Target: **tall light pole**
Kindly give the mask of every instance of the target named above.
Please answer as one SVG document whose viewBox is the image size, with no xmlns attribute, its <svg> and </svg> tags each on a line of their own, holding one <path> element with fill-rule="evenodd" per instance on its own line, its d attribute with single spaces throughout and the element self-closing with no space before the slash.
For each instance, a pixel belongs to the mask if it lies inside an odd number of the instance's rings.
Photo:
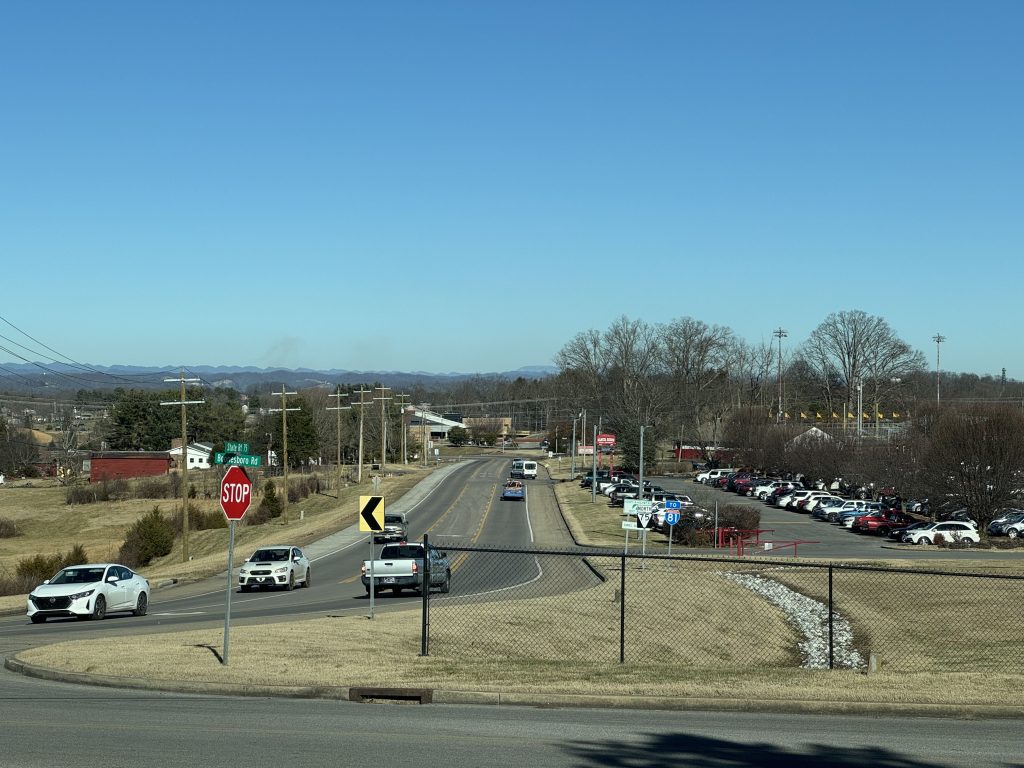
<svg viewBox="0 0 1024 768">
<path fill-rule="evenodd" d="M 201 382 L 200 378 L 185 378 L 185 373 L 183 369 L 178 379 L 165 379 L 164 382 L 180 382 L 180 399 L 176 401 L 161 402 L 160 405 L 181 405 L 182 453 L 182 561 L 186 563 L 189 559 L 188 548 L 188 533 L 190 525 L 188 502 L 188 448 L 186 406 L 190 404 L 203 404 L 204 400 L 186 401 L 186 383 L 192 383 Z"/>
<path fill-rule="evenodd" d="M 857 437 L 859 438 L 864 432 L 864 382 L 857 378 Z"/>
<path fill-rule="evenodd" d="M 778 380 L 778 399 L 777 424 L 782 422 L 783 412 L 783 386 L 782 369 L 781 365 L 782 361 L 782 351 L 781 349 L 782 339 L 788 336 L 788 332 L 779 326 L 772 334 L 778 339 L 778 360 L 777 362 L 778 372 L 777 376 Z"/>
<path fill-rule="evenodd" d="M 941 381 L 940 368 L 940 346 L 947 338 L 940 334 L 937 334 L 931 338 L 936 344 L 936 399 L 937 407 L 940 403 L 940 385 Z"/>
<path fill-rule="evenodd" d="M 638 498 L 643 500 L 644 494 L 644 490 L 643 486 L 644 478 L 644 434 L 646 425 L 640 425 L 640 431 L 639 454 L 639 477 L 638 481 L 639 485 Z"/>
<path fill-rule="evenodd" d="M 575 479 L 576 471 L 576 459 L 577 449 L 576 445 L 577 441 L 576 434 L 576 430 L 577 420 L 582 416 L 582 412 L 573 418 L 573 431 L 571 447 L 572 454 L 571 459 L 571 479 Z"/>
<path fill-rule="evenodd" d="M 284 482 L 284 491 L 282 503 L 282 523 L 288 524 L 289 469 L 288 463 L 287 423 L 287 411 L 300 411 L 299 407 L 288 408 L 286 404 L 286 399 L 288 395 L 295 395 L 298 393 L 287 391 L 285 386 L 282 386 L 282 391 L 277 393 L 273 392 L 270 395 L 281 397 L 281 409 L 272 408 L 267 411 L 272 413 L 279 411 L 282 413 L 283 472 Z"/>
<path fill-rule="evenodd" d="M 337 442 L 337 454 L 336 458 L 337 464 L 336 468 L 337 478 L 337 487 L 339 495 L 341 488 L 341 410 L 351 410 L 352 405 L 340 406 L 341 398 L 350 396 L 348 393 L 342 393 L 340 385 L 338 385 L 336 393 L 329 395 L 329 397 L 337 398 L 337 405 L 332 407 L 328 407 L 327 410 L 335 410 L 337 418 L 337 434 L 336 438 Z"/>
</svg>

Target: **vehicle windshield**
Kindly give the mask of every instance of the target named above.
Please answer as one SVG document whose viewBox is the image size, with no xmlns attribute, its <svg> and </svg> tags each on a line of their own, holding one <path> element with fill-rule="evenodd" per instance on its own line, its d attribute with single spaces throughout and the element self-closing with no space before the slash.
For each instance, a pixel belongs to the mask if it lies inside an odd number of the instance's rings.
<svg viewBox="0 0 1024 768">
<path fill-rule="evenodd" d="M 381 552 L 381 559 L 417 559 L 422 558 L 422 547 L 415 545 L 390 545 L 383 548 Z"/>
<path fill-rule="evenodd" d="M 385 523 L 388 524 L 399 525 L 403 523 L 401 516 L 395 515 L 385 514 Z"/>
<path fill-rule="evenodd" d="M 251 561 L 270 562 L 285 562 L 289 560 L 290 549 L 286 548 L 269 548 L 257 550 L 250 559 Z"/>
<path fill-rule="evenodd" d="M 104 571 L 104 567 L 74 567 L 70 568 L 66 568 L 58 573 L 50 582 L 52 584 L 82 584 L 93 583 L 102 581 Z"/>
</svg>

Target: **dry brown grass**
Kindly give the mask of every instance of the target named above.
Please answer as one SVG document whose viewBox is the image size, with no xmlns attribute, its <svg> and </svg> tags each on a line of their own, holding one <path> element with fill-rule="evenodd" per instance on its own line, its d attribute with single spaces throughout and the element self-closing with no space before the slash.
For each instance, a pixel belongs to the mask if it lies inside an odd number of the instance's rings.
<svg viewBox="0 0 1024 768">
<path fill-rule="evenodd" d="M 37 554 L 50 554 L 67 551 L 76 544 L 83 545 L 91 561 L 115 561 L 129 526 L 156 506 L 167 516 L 181 512 L 180 500 L 136 500 L 67 506 L 63 486 L 34 486 L 0 489 L 0 516 L 14 521 L 22 535 L 0 539 L 0 575 L 13 573 L 19 560 Z M 289 504 L 289 521 L 277 519 L 263 525 L 236 525 L 236 547 L 243 551 L 266 543 L 287 542 L 303 546 L 357 522 L 358 495 L 370 493 L 370 480 L 366 476 L 361 486 L 352 485 L 339 491 L 333 488 L 333 479 L 325 475 L 323 493 Z M 225 528 L 189 532 L 189 562 L 183 561 L 180 537 L 171 553 L 140 570 L 151 581 L 172 578 L 187 581 L 214 575 L 226 569 L 229 531 Z M 380 493 L 397 500 L 431 470 L 410 466 L 402 469 L 403 475 L 382 478 Z M 193 499 L 190 504 L 196 509 L 222 514 L 215 494 L 213 499 Z M 24 605 L 24 596 L 0 597 L 0 610 Z"/>
<path fill-rule="evenodd" d="M 622 696 L 683 697 L 697 701 L 733 702 L 737 708 L 782 701 L 808 709 L 892 705 L 952 715 L 965 705 L 995 705 L 1013 710 L 1024 706 L 1024 687 L 1014 669 L 981 673 L 931 672 L 925 649 L 917 659 L 901 657 L 900 672 L 885 665 L 875 675 L 846 670 L 812 671 L 798 668 L 795 632 L 776 609 L 752 593 L 707 571 L 708 577 L 685 580 L 686 599 L 659 602 L 655 613 L 635 615 L 627 631 L 630 647 L 645 646 L 641 660 L 618 665 L 617 660 L 578 653 L 578 649 L 605 647 L 618 635 L 617 613 L 607 608 L 616 601 L 615 557 L 596 562 L 613 578 L 583 592 L 496 603 L 459 604 L 451 598 L 434 602 L 429 656 L 420 656 L 420 617 L 417 611 L 380 613 L 371 621 L 361 615 L 232 627 L 229 665 L 222 665 L 214 653 L 223 647 L 223 628 L 121 638 L 117 656 L 109 654 L 109 640 L 88 640 L 23 651 L 18 657 L 25 662 L 56 669 L 130 678 L 250 685 L 339 687 L 412 685 L 447 690 Z M 835 587 L 840 610 L 857 625 L 882 626 L 861 642 L 885 655 L 900 642 L 926 647 L 925 638 L 953 630 L 966 616 L 939 596 L 919 606 L 920 634 L 902 638 L 879 622 L 886 609 L 859 574 L 852 574 Z M 556 490 L 573 525 L 595 543 L 620 544 L 619 512 L 593 503 L 571 482 Z M 628 575 L 631 593 L 653 592 L 666 583 L 683 578 L 674 564 L 659 561 L 643 572 Z M 808 595 L 824 598 L 821 574 L 783 568 L 770 575 Z M 1010 649 L 997 645 L 979 649 L 980 658 L 994 658 Z M 985 602 L 990 608 L 1008 597 L 1000 586 Z M 754 667 L 747 663 L 753 637 L 761 660 Z M 308 521 L 310 536 L 320 535 L 329 514 L 315 527 Z M 985 629 L 970 629 L 979 647 L 985 643 Z M 457 627 L 447 621 L 447 611 L 457 612 Z"/>
<path fill-rule="evenodd" d="M 534 624 L 537 614 L 524 604 L 522 616 L 510 616 L 506 606 L 477 605 L 471 612 L 472 622 L 457 642 L 449 644 L 443 636 L 432 639 L 428 657 L 420 656 L 420 619 L 417 612 L 380 613 L 371 621 L 361 615 L 254 626 L 236 626 L 231 628 L 229 665 L 224 666 L 213 652 L 223 650 L 223 628 L 188 632 L 120 638 L 118 654 L 109 654 L 109 640 L 98 639 L 59 644 L 20 652 L 18 658 L 27 663 L 64 671 L 171 682 L 335 688 L 408 685 L 446 690 L 616 696 L 653 696 L 741 702 L 788 702 L 811 708 L 841 703 L 930 707 L 949 715 L 965 705 L 1016 708 L 1024 706 L 1024 689 L 1017 674 L 918 673 L 900 674 L 884 671 L 870 675 L 849 671 L 808 671 L 793 667 L 743 666 L 718 659 L 715 663 L 691 663 L 701 655 L 694 649 L 674 647 L 668 638 L 659 638 L 657 651 L 641 662 L 623 664 L 564 658 L 530 659 L 514 636 L 489 647 L 486 654 L 476 655 L 465 645 L 474 625 L 486 630 L 489 639 L 502 636 L 489 628 L 523 618 Z M 592 617 L 577 597 L 562 598 L 564 610 L 573 616 L 578 641 L 586 644 Z M 787 630 L 769 626 L 769 634 L 783 636 Z M 550 603 L 542 613 L 551 614 Z"/>
</svg>

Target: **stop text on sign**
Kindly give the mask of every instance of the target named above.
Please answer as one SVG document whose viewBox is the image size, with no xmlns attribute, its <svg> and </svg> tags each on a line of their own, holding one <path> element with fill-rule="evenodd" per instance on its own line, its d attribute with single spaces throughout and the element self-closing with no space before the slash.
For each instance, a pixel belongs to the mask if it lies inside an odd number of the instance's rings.
<svg viewBox="0 0 1024 768">
<path fill-rule="evenodd" d="M 251 485 L 242 483 L 225 484 L 222 489 L 221 499 L 222 503 L 247 505 L 250 499 L 251 491 Z"/>
<path fill-rule="evenodd" d="M 229 521 L 236 521 L 241 519 L 248 509 L 251 499 L 251 482 L 243 468 L 232 464 L 228 469 L 221 481 L 220 488 L 220 505 L 225 515 Z"/>
</svg>

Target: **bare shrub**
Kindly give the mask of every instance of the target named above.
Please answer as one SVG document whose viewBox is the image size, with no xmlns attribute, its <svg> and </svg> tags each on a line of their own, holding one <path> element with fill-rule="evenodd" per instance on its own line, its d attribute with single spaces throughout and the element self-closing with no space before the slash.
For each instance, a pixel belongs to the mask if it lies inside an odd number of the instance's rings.
<svg viewBox="0 0 1024 768">
<path fill-rule="evenodd" d="M 75 485 L 68 488 L 65 495 L 66 503 L 70 505 L 75 504 L 86 504 L 111 501 L 121 501 L 131 499 L 133 491 L 129 482 L 123 479 L 115 479 L 87 485 Z"/>
<path fill-rule="evenodd" d="M 685 546 L 704 547 L 714 545 L 715 519 L 706 515 L 694 523 L 684 520 L 672 527 L 672 540 Z M 733 529 L 739 531 L 756 531 L 760 525 L 760 510 L 756 507 L 734 504 L 729 504 L 720 509 L 718 515 L 718 529 Z"/>
<path fill-rule="evenodd" d="M 7 518 L 0 518 L 0 538 L 13 538 L 19 535 L 19 531 L 15 522 Z"/>
<path fill-rule="evenodd" d="M 194 513 L 190 513 L 190 530 L 206 530 L 228 528 L 228 521 L 222 511 L 199 511 Z"/>
<path fill-rule="evenodd" d="M 136 498 L 145 499 L 163 499 L 172 497 L 172 484 L 169 478 L 165 476 L 164 477 L 144 478 L 136 481 L 135 486 L 135 494 Z"/>
<path fill-rule="evenodd" d="M 65 567 L 87 563 L 88 558 L 83 545 L 75 544 L 69 552 L 49 555 L 39 554 L 20 560 L 17 564 L 15 573 L 21 587 L 30 582 L 29 589 L 50 578 Z M 20 594 L 20 592 L 7 593 L 10 594 Z"/>
</svg>

